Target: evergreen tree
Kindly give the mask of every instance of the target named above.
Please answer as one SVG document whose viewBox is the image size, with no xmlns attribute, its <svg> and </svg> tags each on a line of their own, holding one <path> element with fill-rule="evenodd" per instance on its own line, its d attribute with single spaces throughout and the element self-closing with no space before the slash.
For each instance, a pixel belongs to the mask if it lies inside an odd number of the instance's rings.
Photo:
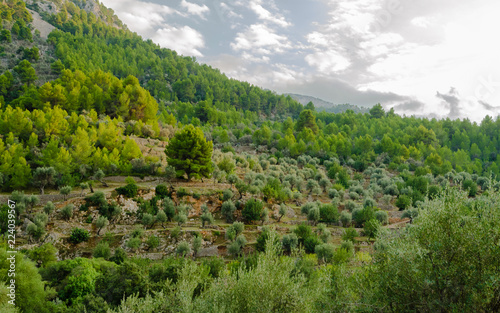
<svg viewBox="0 0 500 313">
<path fill-rule="evenodd" d="M 165 151 L 168 163 L 175 168 L 178 176 L 187 175 L 188 181 L 193 177 L 209 177 L 213 170 L 213 166 L 211 160 L 213 148 L 212 142 L 206 140 L 202 131 L 200 128 L 196 128 L 192 125 L 188 125 L 174 136 L 167 147 Z"/>
</svg>

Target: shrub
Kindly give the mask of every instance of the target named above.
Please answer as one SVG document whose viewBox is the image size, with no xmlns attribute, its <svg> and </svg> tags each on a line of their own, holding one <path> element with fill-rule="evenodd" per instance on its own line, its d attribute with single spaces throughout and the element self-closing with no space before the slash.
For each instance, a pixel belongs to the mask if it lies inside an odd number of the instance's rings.
<svg viewBox="0 0 500 313">
<path fill-rule="evenodd" d="M 374 219 L 375 217 L 374 209 L 371 207 L 366 207 L 362 209 L 357 209 L 353 211 L 352 216 L 352 218 L 355 223 L 357 227 L 362 227 L 365 222 L 369 220 Z"/>
<path fill-rule="evenodd" d="M 150 249 L 155 249 L 159 246 L 160 242 L 158 236 L 152 235 L 147 239 L 146 243 Z"/>
<path fill-rule="evenodd" d="M 134 184 L 130 183 L 122 187 L 116 188 L 117 193 L 126 197 L 131 198 L 135 197 L 136 196 L 138 192 L 138 188 L 136 184 Z"/>
<path fill-rule="evenodd" d="M 234 215 L 234 211 L 236 210 L 236 206 L 234 204 L 232 200 L 226 200 L 222 205 L 221 212 L 222 214 L 225 218 L 227 223 L 229 223 L 233 221 Z"/>
<path fill-rule="evenodd" d="M 209 275 L 213 278 L 217 278 L 219 277 L 221 272 L 225 269 L 226 266 L 223 258 L 221 257 L 210 257 L 212 258 L 207 258 L 203 259 L 202 264 L 204 267 L 209 268 Z"/>
<path fill-rule="evenodd" d="M 49 263 L 57 261 L 57 258 L 56 253 L 59 251 L 50 243 L 46 243 L 39 247 L 35 247 L 28 251 L 27 254 L 31 260 L 35 261 L 36 263 L 45 267 Z"/>
<path fill-rule="evenodd" d="M 395 203 L 396 207 L 398 207 L 400 210 L 401 211 L 406 209 L 412 205 L 412 200 L 409 196 L 405 195 L 400 195 L 397 199 Z"/>
<path fill-rule="evenodd" d="M 332 261 L 337 264 L 347 263 L 350 259 L 352 257 L 352 253 L 343 248 L 340 248 L 336 250 L 332 258 Z"/>
<path fill-rule="evenodd" d="M 234 195 L 233 191 L 230 189 L 225 189 L 223 192 L 222 197 L 222 201 L 227 201 L 232 199 Z"/>
<path fill-rule="evenodd" d="M 168 198 L 165 198 L 163 201 L 163 210 L 168 220 L 171 221 L 175 215 L 175 205 L 172 199 Z"/>
<path fill-rule="evenodd" d="M 46 214 L 49 215 L 55 210 L 55 205 L 50 201 L 48 201 L 44 207 L 43 209 Z"/>
<path fill-rule="evenodd" d="M 234 242 L 231 243 L 228 247 L 228 253 L 235 256 L 238 255 L 242 254 L 241 253 L 242 248 L 246 245 L 246 239 L 243 235 L 239 235 Z"/>
<path fill-rule="evenodd" d="M 64 200 L 66 200 L 67 196 L 71 193 L 72 189 L 72 187 L 70 186 L 64 186 L 60 188 L 60 195 L 61 193 L 64 197 Z"/>
<path fill-rule="evenodd" d="M 382 210 L 375 212 L 375 218 L 383 225 L 384 225 L 388 224 L 389 220 L 388 213 L 385 211 L 380 211 Z"/>
<path fill-rule="evenodd" d="M 87 241 L 90 237 L 90 235 L 88 231 L 84 229 L 78 228 L 74 228 L 71 233 L 69 238 L 69 242 L 75 244 L 82 243 L 80 242 Z"/>
<path fill-rule="evenodd" d="M 189 255 L 191 253 L 191 249 L 189 243 L 185 241 L 183 241 L 178 244 L 176 251 L 177 254 L 183 256 Z"/>
<path fill-rule="evenodd" d="M 158 196 L 162 198 L 164 198 L 170 195 L 170 193 L 167 186 L 163 184 L 159 184 L 161 185 L 157 185 L 155 189 L 156 196 Z"/>
<path fill-rule="evenodd" d="M 241 234 L 244 230 L 244 224 L 240 222 L 234 222 L 231 227 L 235 230 L 236 234 L 237 235 Z"/>
<path fill-rule="evenodd" d="M 195 256 L 198 253 L 202 246 L 202 240 L 203 240 L 200 236 L 196 236 L 193 240 L 192 246 L 194 254 Z"/>
<path fill-rule="evenodd" d="M 335 189 L 329 189 L 328 192 L 328 197 L 331 199 L 337 198 L 339 196 L 339 192 Z"/>
<path fill-rule="evenodd" d="M 358 206 L 354 201 L 350 200 L 348 200 L 345 204 L 345 209 L 349 211 L 349 212 L 353 212 Z"/>
<path fill-rule="evenodd" d="M 69 220 L 73 216 L 73 212 L 74 208 L 73 204 L 67 204 L 69 205 L 64 206 L 62 210 L 61 211 L 61 217 L 66 220 Z"/>
<path fill-rule="evenodd" d="M 101 241 L 94 249 L 93 252 L 93 257 L 96 258 L 103 258 L 107 260 L 111 257 L 111 251 L 109 245 L 109 243 L 105 241 Z"/>
<path fill-rule="evenodd" d="M 139 226 L 136 226 L 132 232 L 131 232 L 130 236 L 133 238 L 142 238 L 143 234 L 144 234 L 144 230 Z"/>
<path fill-rule="evenodd" d="M 184 212 L 180 212 L 174 216 L 174 221 L 176 221 L 177 222 L 179 227 L 187 222 L 187 216 Z"/>
<path fill-rule="evenodd" d="M 360 236 L 359 235 L 359 233 L 352 227 L 345 229 L 342 236 L 342 240 L 346 241 L 350 241 L 354 243 L 356 242 L 355 236 L 356 237 Z"/>
<path fill-rule="evenodd" d="M 343 249 L 344 249 L 352 255 L 353 253 L 354 255 L 354 245 L 353 241 L 348 240 L 346 241 L 342 241 L 340 248 Z"/>
<path fill-rule="evenodd" d="M 205 226 L 206 223 L 210 225 L 214 223 L 215 221 L 213 216 L 209 211 L 202 213 L 201 218 L 200 216 L 202 223 L 202 227 L 206 227 Z"/>
<path fill-rule="evenodd" d="M 402 218 L 410 218 L 408 219 L 412 220 L 417 217 L 419 212 L 417 208 L 412 208 L 405 210 L 402 215 Z"/>
<path fill-rule="evenodd" d="M 154 216 L 153 215 L 148 213 L 144 213 L 141 220 L 142 224 L 147 228 L 149 228 L 153 226 L 156 221 Z"/>
<path fill-rule="evenodd" d="M 340 215 L 340 221 L 342 222 L 342 226 L 345 227 L 346 227 L 351 224 L 352 218 L 352 214 L 347 211 L 342 211 Z"/>
<path fill-rule="evenodd" d="M 303 244 L 306 239 L 312 235 L 312 230 L 311 226 L 307 225 L 304 223 L 300 224 L 292 231 L 298 236 L 299 242 Z"/>
<path fill-rule="evenodd" d="M 313 253 L 315 252 L 315 248 L 318 244 L 319 245 L 323 244 L 319 237 L 313 234 L 306 239 L 304 241 L 304 247 L 306 252 L 309 253 Z"/>
<path fill-rule="evenodd" d="M 376 207 L 377 205 L 376 201 L 374 199 L 370 198 L 367 198 L 364 200 L 363 207 Z"/>
<path fill-rule="evenodd" d="M 374 218 L 369 220 L 365 223 L 363 231 L 366 237 L 367 235 L 368 239 L 373 238 L 375 238 L 381 226 L 380 222 L 376 219 Z"/>
<path fill-rule="evenodd" d="M 133 237 L 128 240 L 126 244 L 127 247 L 133 250 L 137 250 L 141 245 L 142 242 L 140 238 L 136 237 Z"/>
<path fill-rule="evenodd" d="M 263 207 L 263 203 L 259 200 L 253 199 L 253 198 L 249 200 L 248 200 L 244 207 L 242 211 L 242 215 L 245 220 L 249 222 L 260 220 L 262 215 Z"/>
<path fill-rule="evenodd" d="M 334 205 L 330 204 L 325 204 L 320 206 L 320 220 L 323 222 L 331 224 L 338 223 L 340 214 L 339 214 L 338 210 Z"/>
<path fill-rule="evenodd" d="M 315 252 L 318 258 L 319 259 L 326 263 L 332 262 L 331 261 L 335 252 L 335 248 L 333 245 L 324 243 L 326 244 L 320 244 L 315 247 Z"/>
<path fill-rule="evenodd" d="M 119 247 L 115 250 L 114 255 L 109 260 L 119 265 L 120 264 L 122 264 L 127 258 L 127 254 L 125 250 Z"/>
<path fill-rule="evenodd" d="M 468 179 L 463 182 L 463 189 L 468 192 L 468 196 L 470 197 L 474 197 L 477 193 L 478 186 L 472 179 Z"/>
<path fill-rule="evenodd" d="M 398 188 L 396 184 L 391 184 L 384 188 L 384 194 L 387 195 L 396 196 L 400 193 Z"/>
<path fill-rule="evenodd" d="M 309 202 L 307 203 L 301 207 L 301 213 L 307 216 L 310 210 L 311 209 L 317 207 L 317 204 L 313 202 Z"/>
<path fill-rule="evenodd" d="M 282 239 L 282 245 L 284 252 L 290 253 L 290 252 L 298 246 L 298 238 L 296 234 L 295 233 L 291 233 L 291 234 L 284 235 Z"/>
<path fill-rule="evenodd" d="M 107 205 L 107 200 L 106 202 L 105 194 L 101 191 L 96 191 L 94 194 L 86 197 L 85 200 L 87 204 L 87 205 L 92 206 L 101 207 Z"/>
</svg>

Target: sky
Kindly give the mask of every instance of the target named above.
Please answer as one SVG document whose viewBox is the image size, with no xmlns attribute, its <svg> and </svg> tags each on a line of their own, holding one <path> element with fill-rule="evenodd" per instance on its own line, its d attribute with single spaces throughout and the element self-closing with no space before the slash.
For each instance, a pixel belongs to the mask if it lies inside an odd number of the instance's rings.
<svg viewBox="0 0 500 313">
<path fill-rule="evenodd" d="M 195 57 L 200 62 L 218 68 L 229 77 L 250 82 L 255 85 L 281 93 L 296 93 L 316 97 L 337 104 L 346 103 L 369 107 L 380 102 L 386 109 L 393 108 L 400 114 L 445 118 L 467 118 L 479 122 L 487 115 L 494 117 L 500 113 L 500 43 L 494 31 L 500 29 L 500 1 L 494 0 L 282 0 L 148 0 L 101 0 L 103 4 L 113 9 L 118 16 L 131 30 L 163 47 L 175 50 L 181 54 Z"/>
</svg>

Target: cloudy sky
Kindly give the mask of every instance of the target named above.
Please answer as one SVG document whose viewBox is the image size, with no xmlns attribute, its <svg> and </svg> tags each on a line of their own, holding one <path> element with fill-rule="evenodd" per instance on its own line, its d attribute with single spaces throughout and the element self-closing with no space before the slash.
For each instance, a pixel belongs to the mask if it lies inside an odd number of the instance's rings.
<svg viewBox="0 0 500 313">
<path fill-rule="evenodd" d="M 164 47 L 173 49 L 184 55 L 195 56 L 198 61 L 219 68 L 229 76 L 281 93 L 288 92 L 313 96 L 335 103 L 348 103 L 361 106 L 371 106 L 379 102 L 386 108 L 394 107 L 397 113 L 456 118 L 469 118 L 479 122 L 485 115 L 496 116 L 500 111 L 500 46 L 495 30 L 500 29 L 500 1 L 494 0 L 293 0 L 140 0 L 101 0 L 105 5 L 113 9 L 130 29 Z"/>
</svg>

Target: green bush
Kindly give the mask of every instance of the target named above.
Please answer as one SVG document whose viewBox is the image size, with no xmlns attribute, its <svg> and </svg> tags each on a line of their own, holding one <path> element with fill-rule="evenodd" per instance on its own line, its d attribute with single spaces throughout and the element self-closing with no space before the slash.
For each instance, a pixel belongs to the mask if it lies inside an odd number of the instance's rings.
<svg viewBox="0 0 500 313">
<path fill-rule="evenodd" d="M 69 238 L 69 242 L 75 244 L 77 244 L 86 241 L 90 238 L 90 234 L 87 230 L 79 228 L 74 228 L 71 233 Z"/>
<path fill-rule="evenodd" d="M 315 252 L 318 258 L 319 259 L 326 263 L 332 262 L 331 261 L 335 252 L 335 248 L 333 245 L 324 243 L 326 244 L 320 244 L 315 246 Z"/>
<path fill-rule="evenodd" d="M 117 193 L 121 195 L 124 195 L 125 197 L 132 198 L 136 196 L 138 192 L 138 188 L 136 184 L 135 184 L 130 183 L 122 187 L 116 188 Z"/>
<path fill-rule="evenodd" d="M 61 211 L 61 217 L 66 220 L 70 220 L 73 215 L 74 205 L 72 204 L 67 204 L 69 205 L 64 206 L 62 210 Z"/>
<path fill-rule="evenodd" d="M 282 241 L 283 251 L 289 253 L 298 246 L 298 238 L 296 234 L 295 233 L 291 233 L 283 236 Z"/>
<path fill-rule="evenodd" d="M 136 237 L 133 237 L 128 240 L 126 244 L 127 247 L 133 250 L 137 250 L 141 245 L 142 242 L 140 238 Z"/>
<path fill-rule="evenodd" d="M 147 239 L 146 243 L 150 249 L 156 249 L 159 245 L 160 242 L 158 237 L 154 235 L 152 235 Z"/>
<path fill-rule="evenodd" d="M 354 243 L 356 242 L 355 236 L 356 237 L 360 236 L 359 235 L 359 233 L 352 227 L 345 229 L 342 236 L 342 240 L 346 241 L 350 241 Z"/>
<path fill-rule="evenodd" d="M 157 196 L 161 198 L 165 198 L 169 196 L 170 194 L 170 193 L 167 186 L 163 184 L 161 184 L 156 186 L 155 191 L 156 196 Z"/>
<path fill-rule="evenodd" d="M 401 211 L 406 209 L 412 205 L 412 199 L 406 195 L 400 195 L 397 199 L 395 203 L 396 207 L 398 207 L 400 210 Z"/>
<path fill-rule="evenodd" d="M 305 239 L 304 242 L 304 247 L 306 252 L 309 253 L 314 253 L 315 251 L 316 246 L 319 245 L 323 244 L 322 240 L 316 235 L 312 235 Z"/>
<path fill-rule="evenodd" d="M 111 257 L 111 251 L 109 245 L 109 243 L 105 241 L 101 241 L 94 249 L 93 252 L 93 257 L 96 258 L 103 258 L 107 260 Z"/>
<path fill-rule="evenodd" d="M 177 254 L 183 256 L 189 255 L 191 253 L 191 249 L 189 243 L 185 241 L 181 241 L 183 242 L 180 242 L 176 250 Z"/>
<path fill-rule="evenodd" d="M 345 227 L 349 226 L 351 224 L 352 220 L 352 214 L 347 211 L 342 211 L 340 215 L 340 221 L 342 222 L 342 226 Z"/>
<path fill-rule="evenodd" d="M 242 211 L 242 215 L 245 220 L 249 222 L 257 221 L 261 219 L 263 208 L 263 203 L 259 200 L 258 200 L 251 198 L 253 199 L 248 200 L 244 207 Z"/>
<path fill-rule="evenodd" d="M 321 221 L 329 224 L 333 224 L 338 223 L 340 215 L 337 208 L 334 205 L 330 204 L 325 204 L 320 206 L 320 219 Z"/>
<path fill-rule="evenodd" d="M 227 201 L 232 199 L 234 194 L 233 195 L 233 191 L 230 189 L 225 189 L 223 192 L 222 197 L 222 201 Z"/>
<path fill-rule="evenodd" d="M 375 213 L 375 218 L 383 225 L 384 225 L 388 224 L 389 220 L 388 213 L 385 211 L 380 210 L 376 212 Z"/>
</svg>

